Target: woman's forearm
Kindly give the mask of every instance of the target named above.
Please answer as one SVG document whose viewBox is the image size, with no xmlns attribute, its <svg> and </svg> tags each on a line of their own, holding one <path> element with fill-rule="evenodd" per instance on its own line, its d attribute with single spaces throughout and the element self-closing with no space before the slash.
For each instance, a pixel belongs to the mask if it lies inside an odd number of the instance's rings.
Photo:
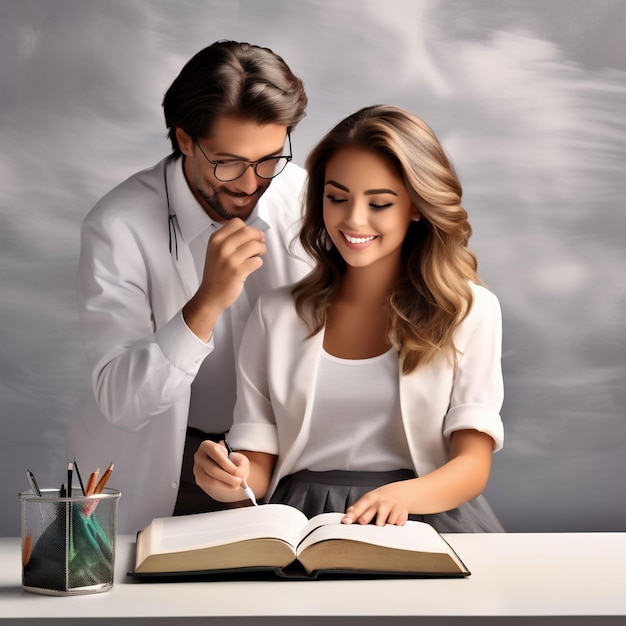
<svg viewBox="0 0 626 626">
<path fill-rule="evenodd" d="M 432 514 L 453 509 L 480 495 L 484 491 L 489 478 L 493 448 L 493 441 L 489 435 L 475 431 L 466 430 L 454 433 L 452 437 L 450 459 L 445 465 L 422 477 L 396 484 L 401 492 L 400 498 L 406 502 L 409 512 L 415 514 Z"/>
</svg>

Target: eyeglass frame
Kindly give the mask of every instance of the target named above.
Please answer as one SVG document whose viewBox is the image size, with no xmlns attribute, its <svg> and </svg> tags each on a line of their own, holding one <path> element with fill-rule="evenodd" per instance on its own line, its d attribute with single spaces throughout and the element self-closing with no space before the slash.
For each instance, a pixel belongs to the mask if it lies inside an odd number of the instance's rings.
<svg viewBox="0 0 626 626">
<path fill-rule="evenodd" d="M 292 161 L 293 156 L 290 131 L 287 131 L 287 139 L 289 146 L 290 155 L 285 155 L 267 156 L 255 161 L 251 161 L 246 159 L 235 159 L 213 160 L 209 159 L 196 138 L 192 139 L 208 163 L 214 166 L 213 173 L 214 177 L 221 182 L 232 182 L 242 177 L 246 172 L 249 167 L 253 167 L 254 175 L 265 180 L 271 180 L 284 171 L 288 163 Z M 273 159 L 286 159 L 285 166 L 278 172 L 269 177 L 259 175 L 257 170 L 258 164 Z M 247 164 L 239 175 L 234 178 L 225 180 L 217 176 L 217 166 L 236 162 Z"/>
</svg>

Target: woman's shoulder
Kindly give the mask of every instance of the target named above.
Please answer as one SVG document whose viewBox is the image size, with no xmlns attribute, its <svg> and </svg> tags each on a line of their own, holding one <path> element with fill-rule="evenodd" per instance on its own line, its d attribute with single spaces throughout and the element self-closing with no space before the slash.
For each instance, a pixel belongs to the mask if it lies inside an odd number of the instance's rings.
<svg viewBox="0 0 626 626">
<path fill-rule="evenodd" d="M 487 307 L 491 307 L 495 305 L 499 306 L 499 302 L 497 297 L 494 292 L 484 285 L 470 281 L 469 284 L 472 291 L 474 303 L 473 307 L 479 307 L 483 306 Z"/>
<path fill-rule="evenodd" d="M 501 318 L 500 302 L 494 292 L 484 285 L 473 282 L 469 283 L 473 297 L 471 307 L 467 315 L 461 324 L 467 327 L 482 321 L 493 320 Z"/>
<path fill-rule="evenodd" d="M 261 316 L 265 321 L 270 321 L 292 315 L 296 316 L 294 301 L 292 295 L 292 285 L 286 285 L 273 288 L 261 294 L 257 302 L 257 306 Z"/>
<path fill-rule="evenodd" d="M 267 333 L 276 337 L 280 336 L 284 338 L 288 336 L 306 336 L 308 332 L 307 327 L 297 313 L 292 294 L 293 285 L 287 285 L 269 290 L 260 295 L 256 305 L 256 314 L 258 322 Z"/>
</svg>

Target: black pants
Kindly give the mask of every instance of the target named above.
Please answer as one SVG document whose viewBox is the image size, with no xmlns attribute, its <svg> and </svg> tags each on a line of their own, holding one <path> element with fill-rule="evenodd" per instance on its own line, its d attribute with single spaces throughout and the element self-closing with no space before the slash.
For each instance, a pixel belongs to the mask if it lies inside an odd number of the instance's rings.
<svg viewBox="0 0 626 626">
<path fill-rule="evenodd" d="M 177 499 L 173 515 L 183 515 L 207 512 L 232 508 L 232 504 L 219 502 L 213 499 L 196 484 L 193 473 L 194 455 L 202 441 L 209 439 L 213 441 L 218 442 L 224 439 L 224 434 L 205 433 L 197 428 L 187 427 L 185 446 Z"/>
</svg>

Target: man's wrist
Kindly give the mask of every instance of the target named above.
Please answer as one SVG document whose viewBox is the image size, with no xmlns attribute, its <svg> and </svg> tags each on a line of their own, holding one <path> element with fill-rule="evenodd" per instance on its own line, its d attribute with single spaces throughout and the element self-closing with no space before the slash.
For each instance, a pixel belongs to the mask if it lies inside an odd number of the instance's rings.
<svg viewBox="0 0 626 626">
<path fill-rule="evenodd" d="M 205 342 L 189 329 L 180 310 L 169 322 L 155 332 L 155 340 L 166 358 L 179 369 L 188 373 L 195 374 L 206 357 L 214 349 L 212 340 Z"/>
<path fill-rule="evenodd" d="M 200 339 L 205 342 L 209 341 L 212 335 L 213 329 L 221 313 L 212 306 L 208 305 L 200 305 L 192 298 L 182 309 L 183 320 L 189 329 Z"/>
</svg>

